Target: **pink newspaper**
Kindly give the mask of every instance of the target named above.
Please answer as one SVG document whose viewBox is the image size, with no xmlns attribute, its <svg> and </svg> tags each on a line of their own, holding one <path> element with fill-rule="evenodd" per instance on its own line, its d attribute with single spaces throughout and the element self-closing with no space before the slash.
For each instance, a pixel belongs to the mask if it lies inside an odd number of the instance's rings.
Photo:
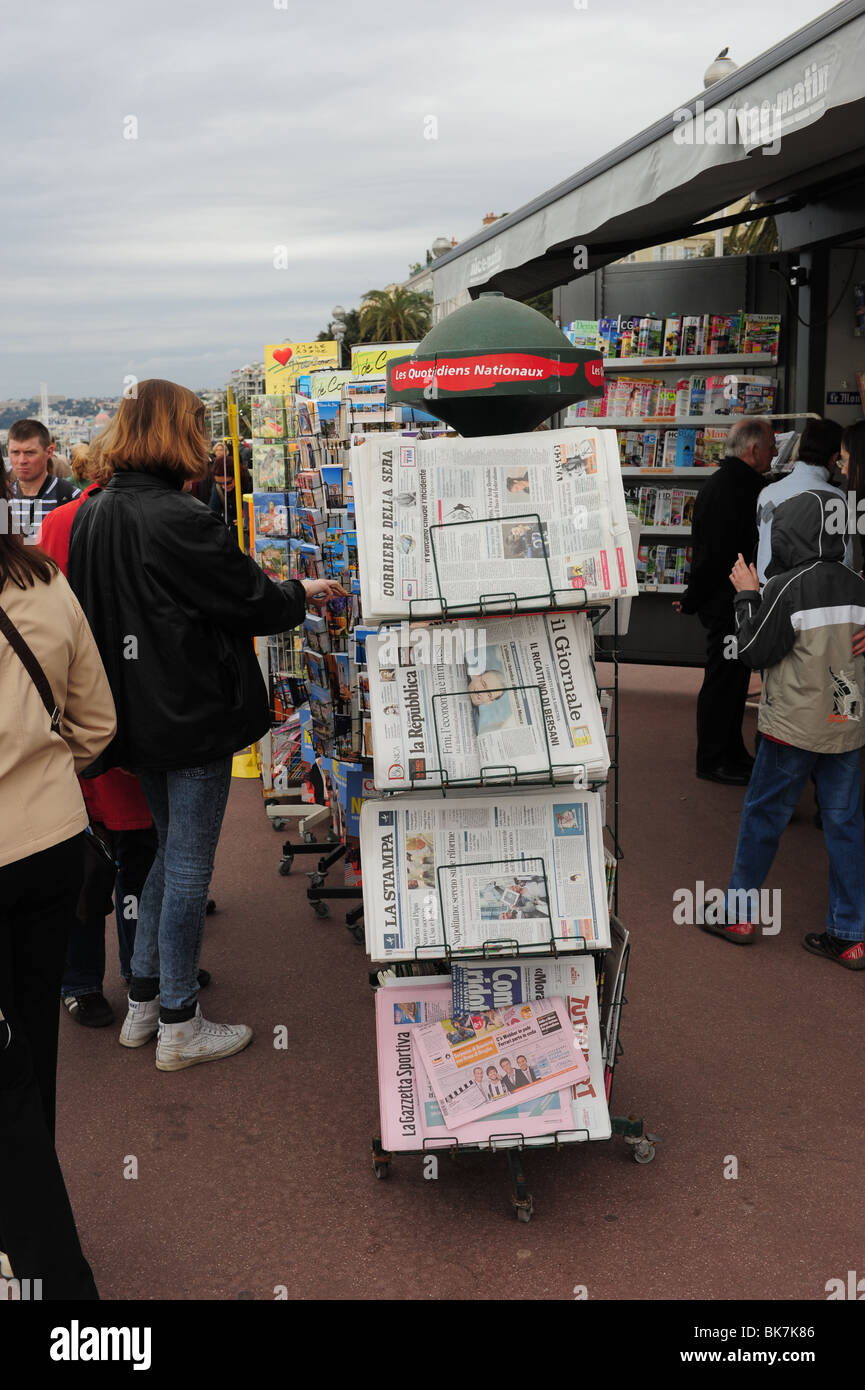
<svg viewBox="0 0 865 1390">
<path fill-rule="evenodd" d="M 506 1145 L 521 1140 L 571 1132 L 574 1121 L 569 1087 L 529 1098 L 514 1095 L 510 1107 L 488 1118 L 476 1120 L 452 1130 L 446 1127 L 444 1117 L 422 1064 L 412 1048 L 412 1038 L 420 1026 L 445 1018 L 450 1014 L 452 999 L 450 976 L 397 979 L 376 991 L 375 1000 L 382 1146 L 388 1151 L 429 1150 L 454 1144 Z"/>
<path fill-rule="evenodd" d="M 411 1035 L 417 1058 L 423 1063 L 449 1130 L 503 1111 L 522 1099 L 534 1098 L 587 1079 L 591 1073 L 568 1016 L 566 1001 L 557 997 L 456 1015 L 422 1025 Z"/>
</svg>

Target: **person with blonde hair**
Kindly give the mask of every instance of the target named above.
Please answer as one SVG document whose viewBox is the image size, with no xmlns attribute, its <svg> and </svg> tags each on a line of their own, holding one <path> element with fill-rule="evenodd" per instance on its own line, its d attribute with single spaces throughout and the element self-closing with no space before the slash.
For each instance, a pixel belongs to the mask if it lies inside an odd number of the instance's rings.
<svg viewBox="0 0 865 1390">
<path fill-rule="evenodd" d="M 333 580 L 272 582 L 238 546 L 222 522 L 183 487 L 206 474 L 209 448 L 203 402 L 187 389 L 165 380 L 140 381 L 135 398 L 124 398 L 114 418 L 91 446 L 90 476 L 103 489 L 87 499 L 72 524 L 68 577 L 90 621 L 117 705 L 119 730 L 93 771 L 119 767 L 138 776 L 156 825 L 159 845 L 139 906 L 127 1016 L 119 1040 L 135 1049 L 157 1036 L 156 1067 L 166 1072 L 233 1055 L 248 1046 L 253 1032 L 247 1025 L 215 1024 L 200 1015 L 197 977 L 210 879 L 229 790 L 233 753 L 261 738 L 270 725 L 269 696 L 254 653 L 252 636 L 283 632 L 303 622 L 307 600 L 323 602 L 344 592 Z"/>
<path fill-rule="evenodd" d="M 91 1270 L 83 1255 L 54 1146 L 59 993 L 69 935 L 82 882 L 88 817 L 76 777 L 110 743 L 116 728 L 115 711 L 103 666 L 82 609 L 55 563 L 12 528 L 0 526 L 0 1252 L 0 1265 L 19 1279 L 40 1279 L 45 1300 L 98 1299 Z M 0 497 L 6 504 L 7 480 L 0 469 Z"/>
</svg>

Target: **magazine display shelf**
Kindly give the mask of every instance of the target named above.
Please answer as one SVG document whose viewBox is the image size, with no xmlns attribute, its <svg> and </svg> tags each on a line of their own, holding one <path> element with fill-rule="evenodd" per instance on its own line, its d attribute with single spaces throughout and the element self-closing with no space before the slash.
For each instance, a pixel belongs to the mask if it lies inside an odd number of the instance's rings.
<svg viewBox="0 0 865 1390">
<path fill-rule="evenodd" d="M 611 1134 L 605 1139 L 593 1138 L 586 1129 L 564 1128 L 545 1135 L 530 1135 L 504 1129 L 481 1142 L 460 1142 L 454 1135 L 425 1138 L 419 1148 L 388 1152 L 377 1135 L 371 1140 L 371 1159 L 375 1179 L 388 1179 L 394 1160 L 405 1158 L 428 1160 L 431 1155 L 445 1154 L 456 1164 L 463 1153 L 505 1153 L 511 1185 L 511 1208 L 517 1221 L 530 1222 L 535 1210 L 523 1163 L 524 1152 L 550 1148 L 559 1153 L 581 1143 L 609 1143 L 615 1137 L 622 1138 L 639 1164 L 652 1163 L 660 1136 L 648 1132 L 642 1116 L 610 1114 Z M 605 832 L 611 841 L 615 870 L 608 896 L 612 921 L 618 925 L 619 895 L 618 862 L 624 857 L 619 841 L 619 692 L 618 605 L 613 603 L 613 632 L 610 646 L 599 651 L 595 633 L 595 658 L 613 667 L 611 684 L 597 687 L 598 694 L 609 693 L 611 717 L 606 739 L 612 747 L 608 781 L 587 787 L 598 795 L 604 786 L 613 793 L 608 799 Z M 446 940 L 414 949 L 412 962 L 440 962 L 445 970 L 455 961 L 572 956 L 603 955 L 583 940 L 557 938 L 551 933 L 546 952 L 537 942 L 528 944 L 500 939 L 483 943 L 480 948 L 452 950 Z M 619 1036 L 622 1007 L 628 1002 L 626 994 L 631 942 L 625 943 L 615 990 L 603 1000 L 602 1033 L 605 1019 L 609 1019 L 608 1047 L 604 1057 L 605 1092 L 609 1105 L 616 1064 L 624 1052 Z M 440 921 L 445 919 L 442 874 L 487 863 L 510 863 L 514 860 L 496 860 L 441 866 L 437 869 Z M 534 855 L 528 862 L 540 862 L 547 900 L 549 896 L 546 861 Z M 609 609 L 609 603 L 589 614 L 594 626 Z M 592 606 L 572 602 L 570 609 L 584 611 Z M 424 789 L 446 795 L 447 787 Z M 376 976 L 370 975 L 370 983 L 375 986 Z"/>
</svg>

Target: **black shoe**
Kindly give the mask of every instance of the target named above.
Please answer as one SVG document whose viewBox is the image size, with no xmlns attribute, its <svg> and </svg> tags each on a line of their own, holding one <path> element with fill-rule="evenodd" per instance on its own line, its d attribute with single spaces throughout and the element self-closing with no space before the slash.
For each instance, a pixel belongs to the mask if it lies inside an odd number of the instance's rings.
<svg viewBox="0 0 865 1390">
<path fill-rule="evenodd" d="M 826 932 L 821 933 L 808 933 L 803 939 L 802 944 L 805 949 L 850 970 L 865 970 L 865 945 L 860 941 L 837 938 Z"/>
<path fill-rule="evenodd" d="M 750 768 L 739 764 L 735 765 L 718 764 L 714 767 L 697 771 L 697 777 L 703 780 L 707 780 L 726 785 L 746 786 L 750 779 Z"/>
<path fill-rule="evenodd" d="M 206 906 L 206 915 L 208 916 L 213 914 L 216 910 L 216 904 L 214 899 L 208 898 Z"/>
<path fill-rule="evenodd" d="M 70 1015 L 80 1024 L 87 1027 L 105 1027 L 114 1022 L 113 1010 L 101 992 L 95 991 L 79 996 L 64 996 L 63 1003 Z"/>
</svg>

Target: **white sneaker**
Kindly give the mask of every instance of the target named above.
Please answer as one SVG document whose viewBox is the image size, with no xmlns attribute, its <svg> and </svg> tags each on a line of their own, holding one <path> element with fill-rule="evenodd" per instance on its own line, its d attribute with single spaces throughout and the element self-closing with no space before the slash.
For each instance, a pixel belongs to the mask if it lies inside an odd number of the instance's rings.
<svg viewBox="0 0 865 1390">
<path fill-rule="evenodd" d="M 11 1265 L 5 1252 L 0 1251 L 0 1277 L 7 1279 L 12 1279 L 14 1277 Z"/>
<path fill-rule="evenodd" d="M 128 998 L 128 1011 L 122 1027 L 119 1039 L 121 1045 L 133 1048 L 142 1046 L 156 1035 L 159 1025 L 160 1000 L 158 994 L 154 1000 L 146 1001 L 134 1001 Z"/>
<path fill-rule="evenodd" d="M 247 1047 L 253 1036 L 252 1029 L 246 1025 L 226 1025 L 206 1020 L 197 1005 L 195 1017 L 185 1022 L 172 1024 L 160 1022 L 156 1056 L 156 1068 L 166 1071 L 179 1070 L 196 1064 L 231 1056 Z"/>
</svg>

